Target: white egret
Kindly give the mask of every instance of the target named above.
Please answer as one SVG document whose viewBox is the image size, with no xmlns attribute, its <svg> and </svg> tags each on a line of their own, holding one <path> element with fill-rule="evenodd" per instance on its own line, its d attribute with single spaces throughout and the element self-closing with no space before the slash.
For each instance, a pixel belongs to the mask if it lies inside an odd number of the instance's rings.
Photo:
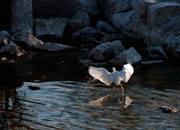
<svg viewBox="0 0 180 130">
<path fill-rule="evenodd" d="M 122 81 L 126 83 L 127 83 L 130 78 L 134 72 L 133 66 L 131 64 L 128 64 L 124 65 L 122 70 L 120 71 L 116 71 L 115 67 L 113 67 L 113 71 L 112 73 L 107 71 L 105 68 L 101 68 L 95 67 L 90 66 L 88 70 L 90 75 L 96 79 L 100 80 L 100 81 L 109 86 L 113 83 L 117 84 L 115 85 L 120 85 L 120 86 L 122 90 L 123 95 L 124 93 L 124 88 L 123 88 L 121 83 Z"/>
</svg>

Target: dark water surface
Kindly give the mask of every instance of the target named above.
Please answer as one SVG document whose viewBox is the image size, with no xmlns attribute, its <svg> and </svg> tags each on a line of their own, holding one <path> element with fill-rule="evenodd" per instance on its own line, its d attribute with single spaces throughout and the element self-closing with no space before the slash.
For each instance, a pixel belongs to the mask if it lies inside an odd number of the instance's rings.
<svg viewBox="0 0 180 130">
<path fill-rule="evenodd" d="M 112 89 L 105 86 L 98 82 L 93 82 L 88 78 L 81 79 L 83 76 L 79 76 L 80 80 L 73 80 L 78 78 L 78 74 L 72 72 L 71 77 L 61 80 L 52 81 L 35 79 L 28 81 L 24 81 L 22 86 L 12 89 L 0 89 L 0 129 L 7 130 L 64 130 L 74 129 L 79 130 L 84 129 L 107 130 L 112 130 L 119 129 L 123 130 L 127 129 L 138 130 L 144 129 L 157 130 L 180 130 L 180 113 L 170 113 L 168 114 L 162 113 L 159 107 L 165 105 L 173 106 L 179 109 L 180 107 L 180 83 L 176 82 L 176 83 L 169 81 L 167 77 L 156 71 L 152 71 L 150 75 L 146 74 L 140 75 L 135 74 L 128 84 L 124 85 L 126 94 L 134 100 L 130 106 L 125 109 L 119 106 L 114 105 L 101 107 L 90 106 L 88 102 L 99 98 L 111 93 Z M 41 88 L 38 90 L 32 90 L 27 86 L 37 86 Z"/>
</svg>

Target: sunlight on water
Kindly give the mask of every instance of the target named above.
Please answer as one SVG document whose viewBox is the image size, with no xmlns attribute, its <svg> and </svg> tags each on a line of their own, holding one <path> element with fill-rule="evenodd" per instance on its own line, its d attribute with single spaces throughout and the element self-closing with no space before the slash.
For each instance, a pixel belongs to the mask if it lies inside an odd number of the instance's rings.
<svg viewBox="0 0 180 130">
<path fill-rule="evenodd" d="M 175 129 L 179 128 L 180 124 L 180 113 L 166 114 L 162 113 L 159 109 L 160 106 L 165 105 L 170 105 L 175 107 L 180 108 L 180 90 L 174 89 L 156 90 L 152 88 L 148 88 L 141 85 L 133 85 L 126 86 L 126 94 L 131 97 L 134 101 L 129 107 L 125 109 L 119 106 L 112 106 L 100 107 L 90 106 L 88 103 L 89 101 L 94 100 L 111 93 L 112 92 L 111 88 L 103 87 L 97 87 L 96 83 L 88 83 L 68 81 L 54 81 L 50 82 L 26 82 L 20 87 L 15 90 L 10 90 L 10 94 L 4 91 L 0 93 L 1 98 L 0 102 L 2 123 L 0 124 L 3 128 L 15 130 L 24 129 L 36 130 L 41 129 L 45 130 L 70 129 L 94 129 L 98 130 L 119 129 L 127 129 L 131 128 L 136 129 L 147 129 L 145 128 L 154 129 Z M 39 86 L 41 89 L 33 91 L 27 86 Z"/>
</svg>

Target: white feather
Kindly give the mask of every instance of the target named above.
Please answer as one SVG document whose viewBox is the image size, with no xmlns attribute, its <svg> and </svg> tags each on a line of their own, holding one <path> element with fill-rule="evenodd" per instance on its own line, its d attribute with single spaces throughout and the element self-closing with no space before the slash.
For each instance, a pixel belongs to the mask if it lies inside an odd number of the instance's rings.
<svg viewBox="0 0 180 130">
<path fill-rule="evenodd" d="M 88 72 L 89 70 L 89 74 L 96 79 L 97 79 L 106 84 L 107 85 L 111 85 L 112 82 L 116 84 L 117 85 L 121 84 L 121 81 L 125 82 L 129 82 L 128 81 L 134 72 L 134 70 L 131 64 L 128 64 L 124 65 L 122 70 L 120 71 L 116 71 L 114 68 L 112 73 L 108 72 L 105 68 L 99 68 L 90 66 Z"/>
</svg>

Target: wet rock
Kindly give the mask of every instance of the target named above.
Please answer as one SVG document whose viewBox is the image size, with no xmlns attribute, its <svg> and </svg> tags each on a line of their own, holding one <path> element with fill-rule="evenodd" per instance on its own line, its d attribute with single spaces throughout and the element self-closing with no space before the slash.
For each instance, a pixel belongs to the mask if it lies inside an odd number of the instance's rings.
<svg viewBox="0 0 180 130">
<path fill-rule="evenodd" d="M 14 55 L 19 57 L 25 54 L 26 52 L 17 45 L 12 41 L 11 40 L 7 43 L 9 44 L 5 44 L 2 48 L 1 46 L 0 52 L 3 53 L 1 52 L 6 52 L 10 54 L 10 55 Z"/>
<path fill-rule="evenodd" d="M 176 16 L 180 14 L 180 3 L 174 2 L 161 2 L 163 3 L 159 3 L 151 5 L 148 9 L 148 28 L 151 29 L 155 26 L 158 25 L 162 24 L 167 22 L 171 17 Z"/>
<path fill-rule="evenodd" d="M 112 64 L 117 65 L 122 65 L 128 63 L 134 64 L 140 62 L 142 59 L 141 55 L 137 52 L 135 48 L 132 47 L 130 48 L 129 49 L 124 51 L 118 55 L 113 59 L 111 61 Z"/>
<path fill-rule="evenodd" d="M 104 14 L 107 19 L 110 19 L 112 14 L 118 13 L 120 12 L 124 12 L 131 9 L 132 8 L 131 4 L 131 0 L 100 0 L 100 4 Z"/>
<path fill-rule="evenodd" d="M 93 60 L 100 61 L 111 59 L 115 56 L 122 52 L 124 49 L 124 48 L 121 41 L 120 40 L 116 40 L 111 42 L 106 42 L 102 43 L 94 48 L 94 49 L 91 50 L 89 54 L 89 57 L 93 59 Z"/>
<path fill-rule="evenodd" d="M 45 43 L 37 38 L 31 34 L 25 33 L 17 33 L 13 36 L 13 40 L 18 43 L 20 44 L 18 45 L 30 47 L 36 49 L 44 50 L 49 51 L 60 51 L 70 49 L 74 49 L 74 47 L 69 46 L 60 44 L 58 43 L 48 43 L 50 42 Z"/>
<path fill-rule="evenodd" d="M 5 45 L 8 44 L 9 40 L 8 38 L 2 35 L 0 35 L 0 48 Z"/>
<path fill-rule="evenodd" d="M 80 12 L 78 12 L 71 18 L 70 18 L 68 23 L 73 30 L 77 30 L 83 28 L 81 27 L 89 26 L 90 25 L 90 21 L 89 17 L 87 13 L 85 13 L 78 11 Z"/>
<path fill-rule="evenodd" d="M 11 28 L 11 33 L 14 34 L 16 32 L 20 32 L 24 31 L 25 32 L 32 33 L 33 27 L 33 21 L 32 10 L 33 12 L 32 5 L 32 0 L 13 0 L 12 5 L 12 15 L 11 19 L 12 17 Z"/>
<path fill-rule="evenodd" d="M 8 31 L 0 31 L 0 35 L 1 35 L 5 37 L 10 38 L 11 36 Z"/>
<path fill-rule="evenodd" d="M 153 58 L 161 58 L 168 59 L 168 58 L 162 47 L 158 46 L 156 47 L 149 47 L 145 50 L 148 51 L 149 56 L 151 56 Z"/>
<path fill-rule="evenodd" d="M 127 107 L 132 104 L 133 100 L 128 96 L 126 96 L 125 99 L 125 103 L 124 108 L 128 108 Z"/>
<path fill-rule="evenodd" d="M 66 18 L 53 18 L 51 19 L 35 19 L 34 25 L 35 27 L 35 36 L 39 38 L 42 37 L 49 36 L 57 38 L 59 38 L 63 37 L 64 30 L 67 24 L 68 19 Z"/>
<path fill-rule="evenodd" d="M 104 32 L 109 33 L 115 33 L 116 31 L 116 29 L 114 28 L 109 24 L 105 22 L 100 20 L 99 22 L 98 20 L 98 24 L 97 22 L 96 28 Z"/>
<path fill-rule="evenodd" d="M 3 62 L 7 62 L 9 60 L 5 57 L 2 57 L 1 60 Z"/>
<path fill-rule="evenodd" d="M 91 15 L 95 15 L 99 13 L 99 5 L 98 0 L 79 0 L 79 2 L 83 5 L 81 10 Z"/>
<path fill-rule="evenodd" d="M 177 108 L 176 108 L 172 106 L 161 106 L 159 109 L 164 113 L 177 113 L 178 112 Z"/>
<path fill-rule="evenodd" d="M 104 42 L 108 41 L 121 40 L 124 36 L 121 34 L 115 33 L 117 34 L 108 34 L 104 36 L 104 37 L 100 40 Z"/>
<path fill-rule="evenodd" d="M 39 90 L 40 88 L 40 86 L 29 86 L 27 87 L 31 90 Z"/>
<path fill-rule="evenodd" d="M 104 35 L 105 37 L 106 33 L 100 31 L 92 27 L 86 26 L 88 27 L 84 27 L 84 28 L 73 33 L 71 37 L 72 38 L 87 39 L 89 37 L 91 37 L 97 39 L 101 39 Z"/>
</svg>

